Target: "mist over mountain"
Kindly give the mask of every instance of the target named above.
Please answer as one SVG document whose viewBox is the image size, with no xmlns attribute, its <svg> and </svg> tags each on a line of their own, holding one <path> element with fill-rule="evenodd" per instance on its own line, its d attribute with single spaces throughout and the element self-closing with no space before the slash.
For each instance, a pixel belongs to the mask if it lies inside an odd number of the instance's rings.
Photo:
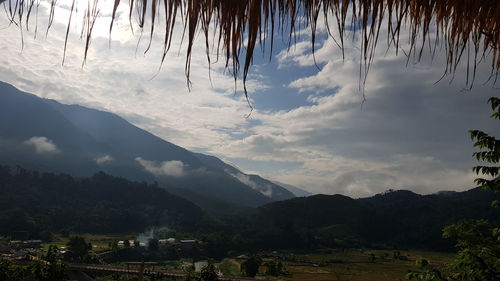
<svg viewBox="0 0 500 281">
<path fill-rule="evenodd" d="M 311 196 L 312 194 L 312 193 L 292 185 L 279 182 L 280 181 L 274 181 L 276 184 L 283 187 L 294 194 L 297 197 L 304 197 Z"/>
<path fill-rule="evenodd" d="M 162 139 L 129 123 L 124 119 L 114 114 L 77 105 L 65 105 L 53 100 L 43 99 L 21 91 L 8 84 L 0 82 L 0 163 L 7 165 L 18 165 L 31 169 L 46 171 L 63 172 L 78 176 L 89 176 L 99 171 L 133 180 L 152 182 L 156 181 L 168 188 L 189 190 L 193 192 L 182 192 L 187 198 L 191 193 L 193 198 L 201 196 L 207 198 L 245 206 L 257 206 L 271 202 L 295 197 L 292 193 L 282 187 L 256 175 L 249 175 L 225 163 L 216 157 L 192 152 Z"/>
<path fill-rule="evenodd" d="M 275 199 L 272 201 L 277 201 L 289 199 L 295 197 L 294 194 L 285 187 L 265 179 L 257 175 L 246 174 L 242 172 L 236 168 L 224 162 L 216 157 L 199 153 L 194 153 L 198 158 L 205 165 L 213 168 L 222 170 L 246 185 L 266 196 Z"/>
</svg>

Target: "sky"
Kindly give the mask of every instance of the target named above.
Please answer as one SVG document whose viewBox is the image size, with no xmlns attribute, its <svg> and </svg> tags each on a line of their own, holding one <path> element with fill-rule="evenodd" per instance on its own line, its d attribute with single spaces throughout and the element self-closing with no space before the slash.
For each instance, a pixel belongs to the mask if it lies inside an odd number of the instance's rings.
<svg viewBox="0 0 500 281">
<path fill-rule="evenodd" d="M 41 97 L 53 99 L 66 104 L 78 104 L 115 113 L 132 123 L 166 140 L 191 150 L 214 155 L 248 173 L 255 173 L 269 179 L 297 186 L 312 193 L 343 194 L 354 197 L 365 197 L 391 189 L 406 189 L 425 194 L 446 190 L 463 190 L 473 187 L 474 174 L 470 168 L 477 164 L 471 156 L 474 149 L 467 132 L 471 129 L 480 129 L 499 135 L 498 124 L 489 118 L 488 96 L 498 96 L 500 90 L 488 80 L 489 64 L 480 65 L 474 88 L 467 90 L 465 83 L 465 64 L 460 65 L 454 78 L 450 75 L 437 83 L 444 70 L 443 50 L 432 61 L 425 55 L 419 63 L 386 49 L 384 38 L 379 39 L 380 43 L 364 87 L 359 87 L 359 41 L 354 37 L 346 42 L 344 61 L 339 49 L 326 34 L 325 28 L 320 24 L 314 63 L 308 30 L 299 30 L 299 38 L 289 46 L 287 41 L 277 36 L 272 54 L 257 49 L 247 85 L 253 109 L 252 113 L 242 93 L 241 79 L 235 83 L 222 60 L 215 62 L 215 52 L 209 70 L 202 38 L 195 43 L 191 66 L 192 89 L 188 90 L 185 72 L 185 43 L 180 40 L 182 30 L 176 29 L 173 45 L 160 70 L 162 40 L 160 32 L 153 37 L 151 50 L 144 54 L 149 39 L 146 30 L 141 38 L 139 30 L 129 31 L 128 6 L 121 4 L 110 40 L 109 25 L 112 4 L 108 1 L 101 2 L 101 15 L 94 29 L 94 36 L 85 66 L 82 67 L 84 42 L 80 38 L 79 20 L 73 20 L 70 30 L 65 62 L 62 66 L 64 39 L 71 1 L 59 0 L 55 12 L 54 24 L 46 37 L 48 2 L 41 1 L 36 39 L 32 20 L 29 31 L 10 24 L 5 15 L 0 16 L 0 80 Z M 83 9 L 86 1 L 80 1 L 79 14 Z M 403 39 L 402 49 L 408 48 Z"/>
</svg>

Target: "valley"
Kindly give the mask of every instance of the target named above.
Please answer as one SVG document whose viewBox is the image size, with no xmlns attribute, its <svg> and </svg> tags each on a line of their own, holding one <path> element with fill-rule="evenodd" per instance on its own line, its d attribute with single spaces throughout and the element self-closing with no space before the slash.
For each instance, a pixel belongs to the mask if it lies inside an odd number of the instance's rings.
<svg viewBox="0 0 500 281">
<path fill-rule="evenodd" d="M 422 195 L 409 190 L 390 189 L 368 197 L 353 198 L 339 194 L 315 194 L 241 170 L 214 156 L 190 151 L 151 134 L 131 124 L 115 114 L 75 105 L 65 105 L 50 99 L 42 99 L 0 82 L 0 228 L 0 274 L 7 276 L 41 274 L 36 268 L 42 268 L 57 281 L 65 274 L 76 280 L 244 280 L 310 280 L 395 281 L 430 272 L 448 273 L 457 249 L 453 229 L 446 230 L 446 226 L 466 227 L 472 233 L 487 231 L 500 222 L 500 209 L 491 207 L 493 202 L 500 200 L 500 194 L 478 187 L 462 191 L 438 191 Z"/>
</svg>

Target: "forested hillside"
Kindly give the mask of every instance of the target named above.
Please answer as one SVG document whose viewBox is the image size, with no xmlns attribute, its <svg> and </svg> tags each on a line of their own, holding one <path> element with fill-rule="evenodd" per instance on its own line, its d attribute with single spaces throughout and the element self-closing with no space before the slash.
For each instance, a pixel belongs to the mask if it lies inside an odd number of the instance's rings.
<svg viewBox="0 0 500 281">
<path fill-rule="evenodd" d="M 500 194 L 478 188 L 462 192 L 440 192 L 429 195 L 420 195 L 406 190 L 394 191 L 389 191 L 369 198 L 355 199 L 339 195 L 317 195 L 304 198 L 297 198 L 285 201 L 271 203 L 259 208 L 254 220 L 261 232 L 267 233 L 267 239 L 284 246 L 309 247 L 313 245 L 317 246 L 336 247 L 370 246 L 416 248 L 439 250 L 452 250 L 453 242 L 442 238 L 442 229 L 446 226 L 463 219 L 487 219 L 493 222 L 500 222 L 500 210 L 490 207 L 492 200 L 500 200 Z M 290 242 L 278 237 L 290 237 Z"/>
<path fill-rule="evenodd" d="M 407 191 L 389 191 L 369 198 L 355 199 L 340 195 L 317 195 L 276 202 L 257 208 L 237 208 L 222 202 L 212 202 L 212 209 L 233 208 L 233 213 L 217 212 L 207 215 L 196 205 L 205 202 L 201 196 L 195 204 L 170 193 L 156 184 L 133 182 L 100 172 L 89 178 L 78 178 L 65 174 L 41 173 L 18 167 L 14 169 L 0 165 L 0 235 L 10 235 L 19 231 L 28 231 L 34 238 L 43 232 L 98 233 L 139 233 L 153 226 L 167 227 L 207 242 L 214 257 L 223 257 L 231 250 L 256 251 L 254 250 L 369 247 L 394 248 L 413 248 L 439 250 L 453 250 L 452 242 L 442 238 L 442 227 L 463 219 L 487 219 L 494 222 L 500 220 L 500 210 L 488 207 L 492 201 L 500 199 L 500 195 L 477 188 L 462 192 L 441 192 L 430 195 L 420 195 Z"/>
<path fill-rule="evenodd" d="M 122 233 L 141 232 L 146 228 L 155 225 L 160 225 L 189 230 L 194 229 L 202 220 L 204 215 L 200 208 L 186 200 L 171 194 L 154 184 L 134 182 L 108 175 L 101 172 L 89 178 L 78 178 L 65 174 L 41 173 L 28 171 L 22 168 L 18 168 L 14 171 L 5 166 L 0 166 L 0 235 L 9 235 L 17 231 L 28 231 L 33 237 L 43 231 L 58 232 Z"/>
</svg>

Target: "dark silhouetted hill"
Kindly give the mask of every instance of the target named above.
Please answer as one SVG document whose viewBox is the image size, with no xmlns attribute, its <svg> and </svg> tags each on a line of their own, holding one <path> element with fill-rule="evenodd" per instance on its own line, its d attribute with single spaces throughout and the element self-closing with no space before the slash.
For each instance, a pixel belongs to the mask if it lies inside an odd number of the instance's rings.
<svg viewBox="0 0 500 281">
<path fill-rule="evenodd" d="M 188 230 L 196 230 L 202 222 L 205 216 L 199 207 L 188 201 L 172 194 L 154 184 L 132 182 L 125 179 L 111 176 L 101 172 L 87 178 L 76 178 L 66 174 L 41 173 L 29 171 L 19 167 L 13 170 L 6 166 L 0 166 L 0 234 L 9 235 L 16 231 L 27 231 L 33 235 L 44 231 L 59 232 L 64 231 L 80 233 L 134 233 L 141 232 L 152 226 L 165 226 Z"/>
<path fill-rule="evenodd" d="M 273 233 L 290 232 L 298 233 L 301 238 L 289 243 L 299 245 L 297 241 L 309 240 L 308 246 L 315 245 L 320 245 L 332 247 L 375 246 L 407 248 L 423 248 L 437 250 L 452 250 L 452 242 L 441 239 L 443 227 L 463 219 L 486 219 L 500 224 L 500 210 L 491 207 L 491 201 L 500 199 L 500 194 L 475 188 L 464 192 L 449 192 L 426 195 L 420 195 L 407 190 L 390 191 L 367 198 L 355 199 L 340 195 L 317 195 L 271 203 L 258 208 L 254 218 L 254 223 L 261 229 L 274 229 Z"/>
</svg>

